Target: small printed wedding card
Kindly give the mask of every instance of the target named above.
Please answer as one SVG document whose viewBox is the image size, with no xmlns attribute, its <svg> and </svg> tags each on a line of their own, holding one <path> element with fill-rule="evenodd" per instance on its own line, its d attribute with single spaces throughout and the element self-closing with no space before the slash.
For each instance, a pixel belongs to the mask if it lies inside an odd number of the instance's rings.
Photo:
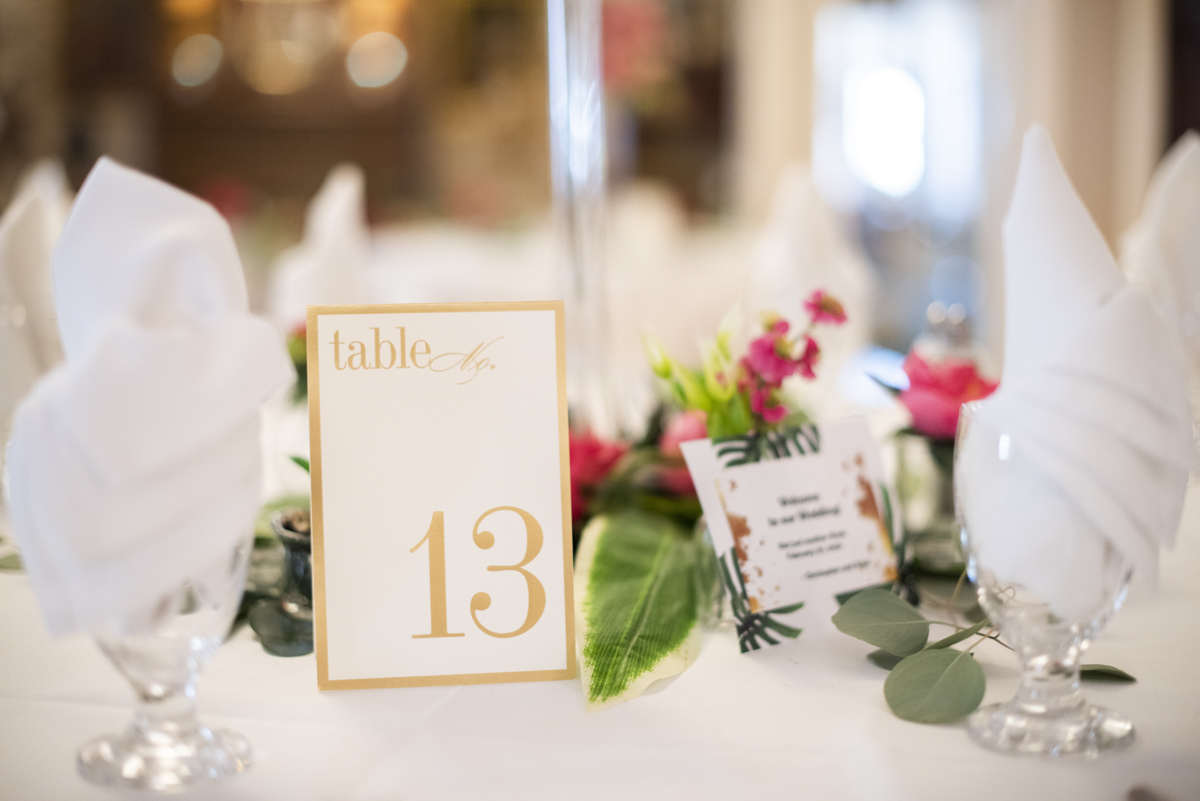
<svg viewBox="0 0 1200 801">
<path fill-rule="evenodd" d="M 740 648 L 744 652 L 796 638 L 803 628 L 824 628 L 837 608 L 837 596 L 896 579 L 894 516 L 877 447 L 863 419 L 851 419 L 817 426 L 808 424 L 762 435 L 686 442 L 682 449 L 707 521 L 738 627 Z"/>
<path fill-rule="evenodd" d="M 320 689 L 342 689 L 565 679 L 576 677 L 572 595 L 572 567 L 563 313 L 561 302 L 345 306 L 311 306 L 308 310 L 315 634 Z"/>
</svg>

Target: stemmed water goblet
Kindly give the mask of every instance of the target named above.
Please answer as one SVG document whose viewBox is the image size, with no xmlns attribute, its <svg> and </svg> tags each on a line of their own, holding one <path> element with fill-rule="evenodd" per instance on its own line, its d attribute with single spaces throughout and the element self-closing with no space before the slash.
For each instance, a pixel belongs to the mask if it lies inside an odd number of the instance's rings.
<svg viewBox="0 0 1200 801">
<path fill-rule="evenodd" d="M 979 537 L 979 506 L 973 497 L 1006 471 L 1028 470 L 1023 441 L 1015 432 L 1002 431 L 979 416 L 980 403 L 964 404 L 960 415 L 955 462 L 956 503 L 969 577 L 977 588 L 981 606 L 1021 661 L 1021 676 L 1016 695 L 1008 702 L 981 707 L 968 720 L 968 731 L 973 740 L 991 750 L 1028 754 L 1093 757 L 1105 750 L 1127 746 L 1135 736 L 1132 721 L 1120 714 L 1088 703 L 1080 687 L 1080 668 L 1084 651 L 1125 600 L 1133 565 L 1109 542 L 1104 543 L 1098 560 L 1091 564 L 1099 570 L 1096 599 L 1087 611 L 1064 618 L 1053 611 L 1047 599 L 1014 582 L 997 576 Z M 1053 516 L 1047 515 L 1040 521 L 1047 527 L 1046 538 L 1055 536 Z M 1006 503 L 1027 503 L 1029 499 L 1013 496 Z M 1089 569 L 1085 564 L 1068 569 Z"/>
<path fill-rule="evenodd" d="M 101 650 L 132 685 L 138 697 L 134 719 L 124 732 L 102 736 L 82 747 L 76 760 L 79 773 L 91 783 L 115 787 L 170 792 L 244 772 L 251 763 L 251 746 L 243 736 L 227 730 L 210 730 L 197 719 L 195 707 L 196 681 L 222 642 L 237 612 L 244 585 L 251 544 L 249 538 L 153 604 L 95 634 Z"/>
</svg>

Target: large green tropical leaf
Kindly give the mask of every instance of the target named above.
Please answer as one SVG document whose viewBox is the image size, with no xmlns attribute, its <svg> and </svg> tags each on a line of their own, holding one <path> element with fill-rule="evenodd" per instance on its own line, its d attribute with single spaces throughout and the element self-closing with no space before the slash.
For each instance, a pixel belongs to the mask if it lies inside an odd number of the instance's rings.
<svg viewBox="0 0 1200 801">
<path fill-rule="evenodd" d="M 575 565 L 577 630 L 581 649 L 581 678 L 589 709 L 597 709 L 638 696 L 654 681 L 682 672 L 698 655 L 700 635 L 697 623 L 703 577 L 712 573 L 704 564 L 701 541 L 666 517 L 633 510 L 595 517 L 583 532 Z"/>
</svg>

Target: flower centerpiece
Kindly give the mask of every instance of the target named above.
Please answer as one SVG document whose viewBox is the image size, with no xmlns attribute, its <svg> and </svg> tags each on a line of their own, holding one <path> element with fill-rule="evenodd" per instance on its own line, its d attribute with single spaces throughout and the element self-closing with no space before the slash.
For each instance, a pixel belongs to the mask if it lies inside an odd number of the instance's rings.
<svg viewBox="0 0 1200 801">
<path fill-rule="evenodd" d="M 717 439 L 737 437 L 750 438 L 748 461 L 757 461 L 770 453 L 765 433 L 804 422 L 809 419 L 783 387 L 786 380 L 795 377 L 812 380 L 821 356 L 821 349 L 814 335 L 819 326 L 844 324 L 846 315 L 841 303 L 823 290 L 816 290 L 804 303 L 810 320 L 803 329 L 794 332 L 790 323 L 772 312 L 762 315 L 760 334 L 750 341 L 744 356 L 734 359 L 731 342 L 740 324 L 740 315 L 735 311 L 726 316 L 713 341 L 702 344 L 702 367 L 699 371 L 682 365 L 670 357 L 656 343 L 646 341 L 647 353 L 655 373 L 666 381 L 673 398 L 682 408 L 705 414 L 708 436 Z"/>
<path fill-rule="evenodd" d="M 663 380 L 668 397 L 652 417 L 642 439 L 629 443 L 603 441 L 587 431 L 571 434 L 572 510 L 578 541 L 575 565 L 578 632 L 582 647 L 581 678 L 589 709 L 597 709 L 635 697 L 653 682 L 683 671 L 698 654 L 701 625 L 713 612 L 723 585 L 717 559 L 700 523 L 701 510 L 679 444 L 706 436 L 725 443 L 741 462 L 773 458 L 787 430 L 808 420 L 785 386 L 788 381 L 814 378 L 821 354 L 815 330 L 846 320 L 841 303 L 820 290 L 808 298 L 806 324 L 798 329 L 776 314 L 764 314 L 760 328 L 742 351 L 734 345 L 742 324 L 736 311 L 726 315 L 713 340 L 701 344 L 701 367 L 689 367 L 668 356 L 660 345 L 647 339 L 645 348 L 654 372 Z"/>
</svg>

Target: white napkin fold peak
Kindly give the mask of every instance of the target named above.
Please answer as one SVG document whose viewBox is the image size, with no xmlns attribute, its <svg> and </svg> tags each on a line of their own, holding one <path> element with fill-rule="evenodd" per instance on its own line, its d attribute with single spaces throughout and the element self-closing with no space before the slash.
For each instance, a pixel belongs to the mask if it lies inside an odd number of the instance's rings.
<svg viewBox="0 0 1200 801">
<path fill-rule="evenodd" d="M 27 569 L 51 633 L 134 625 L 164 595 L 228 555 L 235 543 L 248 535 L 261 501 L 260 405 L 292 379 L 293 371 L 281 338 L 270 324 L 249 314 L 240 262 L 227 224 L 210 205 L 156 180 L 102 158 L 85 181 L 54 256 L 54 275 L 66 360 L 37 384 L 17 412 L 9 455 L 11 517 Z"/>
<path fill-rule="evenodd" d="M 1006 288 L 1005 364 L 1000 389 L 980 404 L 959 456 L 963 510 L 979 560 L 1001 580 L 1018 585 L 1045 599 L 1062 618 L 1081 619 L 1100 610 L 1107 581 L 1102 569 L 1108 549 L 1115 549 L 1145 577 L 1154 580 L 1158 550 L 1174 542 L 1190 467 L 1195 463 L 1181 352 L 1144 291 L 1126 281 L 1064 171 L 1046 131 L 1036 124 L 1026 134 L 1012 202 L 1003 226 Z"/>
<path fill-rule="evenodd" d="M 12 412 L 39 376 L 63 359 L 63 354 L 54 307 L 54 296 L 51 269 L 51 255 L 64 223 L 70 200 L 70 191 L 61 165 L 50 160 L 37 163 L 21 180 L 13 198 L 0 220 L 0 363 L 4 368 L 0 384 L 0 432 L 5 431 Z"/>
<path fill-rule="evenodd" d="M 268 300 L 270 314 L 283 328 L 290 328 L 306 320 L 306 306 L 316 304 L 348 304 L 365 302 L 369 299 L 367 274 L 371 251 L 371 241 L 365 213 L 365 178 L 361 168 L 353 164 L 342 164 L 333 168 L 308 207 L 303 242 L 280 255 L 275 265 Z"/>
<path fill-rule="evenodd" d="M 1188 130 L 1170 149 L 1156 170 L 1146 196 L 1143 214 L 1122 236 L 1121 265 L 1130 281 L 1146 288 L 1153 300 L 1156 308 L 1176 336 L 1187 357 L 1193 407 L 1193 418 L 1200 424 L 1200 223 L 1200 133 Z"/>
</svg>

